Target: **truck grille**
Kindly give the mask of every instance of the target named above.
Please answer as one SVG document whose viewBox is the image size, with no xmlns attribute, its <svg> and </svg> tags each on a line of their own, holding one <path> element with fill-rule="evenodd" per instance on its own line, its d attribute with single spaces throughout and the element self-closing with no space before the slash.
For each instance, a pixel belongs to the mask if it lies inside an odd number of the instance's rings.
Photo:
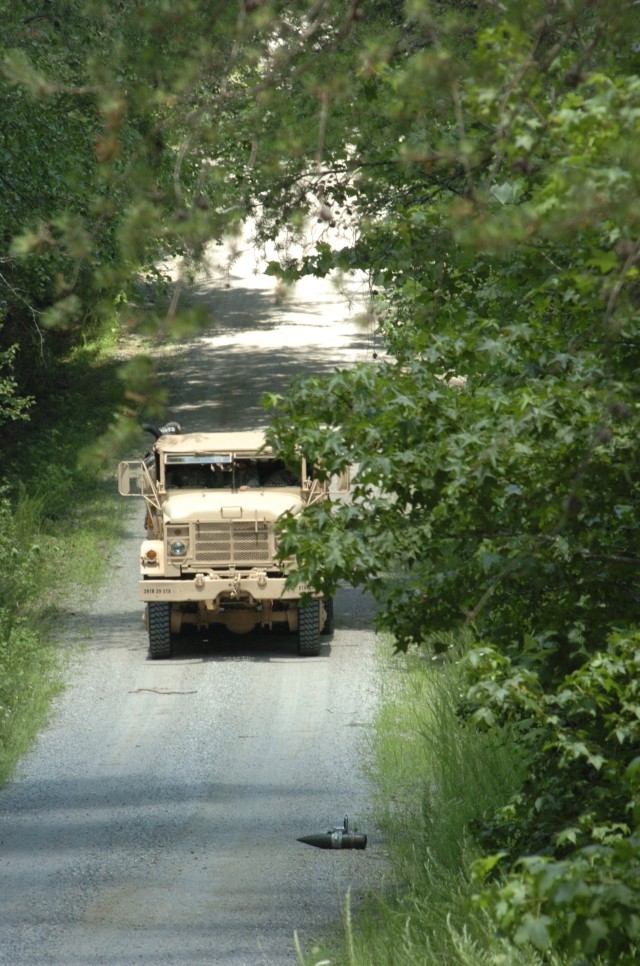
<svg viewBox="0 0 640 966">
<path fill-rule="evenodd" d="M 251 521 L 227 521 L 195 524 L 195 563 L 205 565 L 239 565 L 249 566 L 270 564 L 273 555 L 270 551 L 269 529 L 267 523 Z"/>
</svg>

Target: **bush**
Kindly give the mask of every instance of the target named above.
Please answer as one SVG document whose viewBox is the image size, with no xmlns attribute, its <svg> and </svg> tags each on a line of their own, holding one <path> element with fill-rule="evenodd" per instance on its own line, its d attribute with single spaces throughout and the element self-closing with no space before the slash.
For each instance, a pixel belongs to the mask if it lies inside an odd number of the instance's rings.
<svg viewBox="0 0 640 966">
<path fill-rule="evenodd" d="M 321 961 L 352 966 L 413 966 L 430 962 L 452 966 L 533 966 L 542 962 L 539 954 L 531 947 L 517 948 L 509 938 L 497 936 L 494 919 L 482 909 L 472 907 L 469 868 L 479 852 L 472 828 L 502 805 L 520 785 L 523 777 L 518 750 L 509 726 L 482 732 L 473 723 L 460 720 L 457 710 L 465 682 L 461 666 L 455 663 L 433 663 L 414 653 L 389 659 L 385 668 L 382 701 L 373 742 L 373 779 L 377 792 L 376 821 L 383 836 L 392 883 L 364 903 L 353 920 L 346 908 L 344 950 L 325 952 L 320 946 L 299 958 L 308 966 Z"/>
<path fill-rule="evenodd" d="M 516 728 L 529 775 L 510 803 L 481 826 L 479 839 L 490 855 L 476 864 L 477 878 L 493 877 L 497 868 L 507 874 L 504 882 L 491 882 L 477 894 L 479 905 L 494 912 L 502 928 L 518 942 L 527 941 L 542 950 L 552 947 L 573 955 L 600 955 L 608 962 L 635 962 L 640 933 L 640 839 L 638 835 L 640 775 L 640 634 L 612 633 L 604 650 L 591 656 L 580 668 L 563 678 L 554 689 L 543 690 L 534 661 L 519 665 L 491 648 L 476 649 L 469 656 L 469 670 L 474 681 L 468 693 L 470 717 L 490 731 L 508 721 Z"/>
<path fill-rule="evenodd" d="M 24 495 L 14 510 L 6 498 L 0 499 L 0 785 L 8 778 L 17 759 L 28 747 L 34 732 L 44 719 L 50 697 L 58 689 L 57 654 L 43 633 L 42 615 L 36 615 L 34 601 L 38 599 L 43 571 L 43 564 L 40 545 L 37 540 L 38 507 Z"/>
</svg>

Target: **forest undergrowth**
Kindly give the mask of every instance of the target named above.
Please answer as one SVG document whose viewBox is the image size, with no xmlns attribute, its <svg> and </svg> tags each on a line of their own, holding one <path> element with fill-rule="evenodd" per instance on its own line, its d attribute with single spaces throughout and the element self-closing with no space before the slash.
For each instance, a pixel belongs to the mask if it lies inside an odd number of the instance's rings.
<svg viewBox="0 0 640 966">
<path fill-rule="evenodd" d="M 347 896 L 339 938 L 298 949 L 301 966 L 461 966 L 560 966 L 566 961 L 554 955 L 544 957 L 527 942 L 519 946 L 498 931 L 495 920 L 477 904 L 473 867 L 481 852 L 473 833 L 485 817 L 505 805 L 524 780 L 523 762 L 516 735 L 507 727 L 486 734 L 460 719 L 459 711 L 465 692 L 464 673 L 459 660 L 434 659 L 421 649 L 393 656 L 388 641 L 380 654 L 382 687 L 380 708 L 369 750 L 375 805 L 370 817 L 386 855 L 388 882 L 355 909 Z M 457 644 L 453 652 L 461 656 L 465 647 Z"/>
<path fill-rule="evenodd" d="M 87 456 L 109 424 L 121 399 L 120 362 L 96 345 L 77 352 L 50 371 L 47 389 L 28 420 L 5 429 L 7 441 L 0 494 L 0 785 L 5 783 L 47 719 L 53 697 L 62 689 L 64 662 L 68 652 L 64 646 L 64 617 L 77 597 L 97 586 L 108 568 L 110 551 L 123 534 L 123 512 L 115 493 L 111 463 L 103 465 Z"/>
</svg>

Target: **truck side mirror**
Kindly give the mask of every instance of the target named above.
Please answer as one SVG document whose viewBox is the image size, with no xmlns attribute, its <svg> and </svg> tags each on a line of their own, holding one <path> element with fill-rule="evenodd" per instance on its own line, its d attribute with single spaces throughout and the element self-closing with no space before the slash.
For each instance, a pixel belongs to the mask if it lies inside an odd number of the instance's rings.
<svg viewBox="0 0 640 966">
<path fill-rule="evenodd" d="M 124 496 L 139 497 L 143 495 L 144 477 L 144 471 L 141 460 L 137 460 L 121 461 L 118 466 L 118 487 L 120 495 Z"/>
</svg>

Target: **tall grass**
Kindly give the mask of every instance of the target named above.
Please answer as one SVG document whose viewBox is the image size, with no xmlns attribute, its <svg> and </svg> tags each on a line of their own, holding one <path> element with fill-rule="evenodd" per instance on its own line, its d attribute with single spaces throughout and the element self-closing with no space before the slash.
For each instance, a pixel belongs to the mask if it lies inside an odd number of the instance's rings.
<svg viewBox="0 0 640 966">
<path fill-rule="evenodd" d="M 122 391 L 116 376 L 115 365 L 91 355 L 77 355 L 56 371 L 30 422 L 20 427 L 19 437 L 5 433 L 10 443 L 1 468 L 0 493 L 0 785 L 6 782 L 48 716 L 51 700 L 61 687 L 65 651 L 59 646 L 61 621 L 66 601 L 97 585 L 109 562 L 109 550 L 122 533 L 122 511 L 116 496 L 111 466 L 98 471 L 80 463 L 81 454 L 107 426 Z"/>
<path fill-rule="evenodd" d="M 31 599 L 39 593 L 42 573 L 41 548 L 32 538 L 23 541 L 22 537 L 25 533 L 24 518 L 29 513 L 26 500 L 21 501 L 19 514 L 13 515 L 8 500 L 0 502 L 0 782 L 4 782 L 11 772 L 17 759 L 28 748 L 33 732 L 44 720 L 50 698 L 56 689 L 56 661 L 51 649 L 43 645 L 43 627 L 32 612 Z"/>
<path fill-rule="evenodd" d="M 334 966 L 426 966 L 533 966 L 542 962 L 534 950 L 517 948 L 497 935 L 493 923 L 473 905 L 470 863 L 477 855 L 473 834 L 474 823 L 499 806 L 518 788 L 523 778 L 516 741 L 508 731 L 486 735 L 460 720 L 455 711 L 461 697 L 461 673 L 456 662 L 436 663 L 417 655 L 384 657 L 382 702 L 372 742 L 372 779 L 377 792 L 374 820 L 382 840 L 388 871 L 387 881 L 352 914 L 347 900 L 340 944 L 320 944 L 307 951 L 299 950 L 299 963 L 309 966 L 325 963 Z"/>
</svg>

